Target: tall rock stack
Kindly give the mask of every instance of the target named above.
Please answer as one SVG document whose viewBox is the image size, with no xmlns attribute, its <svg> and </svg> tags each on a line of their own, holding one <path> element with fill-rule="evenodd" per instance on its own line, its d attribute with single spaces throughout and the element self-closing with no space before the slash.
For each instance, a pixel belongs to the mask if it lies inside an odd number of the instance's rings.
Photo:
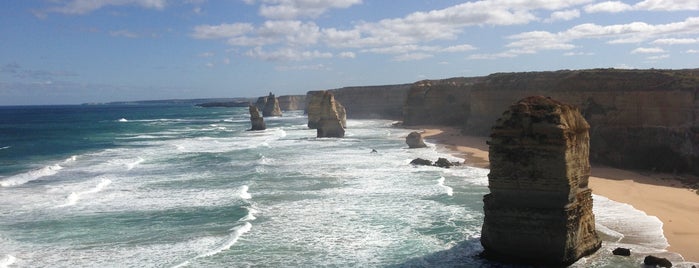
<svg viewBox="0 0 699 268">
<path fill-rule="evenodd" d="M 485 257 L 502 261 L 540 265 L 566 265 L 594 252 L 602 245 L 596 232 L 592 203 L 591 191 L 588 187 L 588 178 L 590 173 L 589 156 L 589 126 L 576 107 L 544 97 L 538 96 L 523 99 L 510 107 L 492 128 L 489 153 L 491 171 L 488 176 L 490 193 L 484 196 L 484 221 L 481 240 Z"/>
<path fill-rule="evenodd" d="M 263 117 L 261 117 L 258 109 L 255 105 L 249 105 L 249 109 L 251 124 L 252 126 L 250 130 L 264 130 L 266 129 L 266 125 L 264 121 Z"/>
<path fill-rule="evenodd" d="M 320 117 L 322 113 L 324 107 L 322 107 L 325 95 L 329 92 L 333 97 L 334 108 L 338 115 L 338 117 L 343 128 L 346 128 L 346 121 L 347 117 L 345 108 L 339 101 L 334 98 L 334 94 L 329 91 L 321 90 L 323 91 L 311 91 L 307 92 L 306 101 L 306 112 L 308 119 L 308 127 L 311 129 L 317 129 L 319 125 Z"/>
<path fill-rule="evenodd" d="M 317 125 L 317 137 L 344 137 L 345 129 L 340 114 L 345 114 L 344 108 L 336 102 L 332 93 L 328 91 L 325 91 L 320 103 L 319 118 Z M 338 109 L 344 110 L 339 112 Z"/>
<path fill-rule="evenodd" d="M 270 92 L 266 99 L 263 109 L 262 109 L 264 118 L 265 117 L 274 116 L 282 116 L 282 113 L 280 108 L 278 99 L 275 96 L 275 95 Z"/>
</svg>

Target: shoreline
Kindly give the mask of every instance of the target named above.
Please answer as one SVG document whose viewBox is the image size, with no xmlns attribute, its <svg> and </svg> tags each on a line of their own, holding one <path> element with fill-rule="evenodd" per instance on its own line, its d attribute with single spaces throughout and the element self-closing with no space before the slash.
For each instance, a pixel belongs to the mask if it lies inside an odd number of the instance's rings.
<svg viewBox="0 0 699 268">
<path fill-rule="evenodd" d="M 681 254 L 686 262 L 699 262 L 699 227 L 695 224 L 699 222 L 699 193 L 684 183 L 682 177 L 671 174 L 632 171 L 596 165 L 592 165 L 589 186 L 594 193 L 618 202 L 629 204 L 635 208 L 661 220 L 663 224 L 663 233 L 670 246 L 665 250 Z M 489 169 L 487 137 L 463 136 L 458 128 L 443 126 L 412 126 L 405 128 L 415 130 L 422 133 L 423 138 L 431 140 L 450 151 L 456 156 L 464 159 L 465 165 Z"/>
</svg>

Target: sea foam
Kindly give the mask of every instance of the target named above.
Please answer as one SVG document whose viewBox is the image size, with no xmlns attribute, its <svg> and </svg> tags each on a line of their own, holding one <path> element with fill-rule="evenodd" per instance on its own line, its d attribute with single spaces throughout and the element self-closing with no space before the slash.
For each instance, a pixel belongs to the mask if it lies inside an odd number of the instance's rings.
<svg viewBox="0 0 699 268">
<path fill-rule="evenodd" d="M 0 260 L 0 268 L 6 268 L 15 263 L 17 258 L 11 255 L 7 254 L 2 258 Z"/>
<path fill-rule="evenodd" d="M 447 195 L 449 196 L 453 196 L 453 188 L 445 185 L 445 179 L 444 177 L 440 177 L 438 181 L 438 186 L 443 187 L 441 188 L 445 189 Z"/>
<path fill-rule="evenodd" d="M 73 192 L 67 197 L 66 198 L 66 203 L 62 205 L 61 205 L 57 207 L 62 207 L 71 206 L 75 205 L 81 197 L 85 195 L 97 193 L 101 191 L 110 184 L 112 183 L 112 181 L 108 179 L 102 178 L 98 184 L 94 187 L 88 190 L 77 192 Z"/>
<path fill-rule="evenodd" d="M 54 175 L 64 168 L 58 164 L 49 165 L 42 168 L 33 170 L 23 173 L 12 176 L 7 178 L 0 182 L 0 186 L 5 187 L 9 187 L 21 185 L 31 181 L 36 180 L 43 177 L 50 176 Z"/>
</svg>

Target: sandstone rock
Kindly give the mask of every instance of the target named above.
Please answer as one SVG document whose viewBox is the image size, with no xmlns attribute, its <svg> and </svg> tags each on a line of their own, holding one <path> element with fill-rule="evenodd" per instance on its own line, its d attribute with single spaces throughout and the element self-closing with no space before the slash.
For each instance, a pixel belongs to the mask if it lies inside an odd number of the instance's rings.
<svg viewBox="0 0 699 268">
<path fill-rule="evenodd" d="M 424 148 L 428 146 L 425 144 L 421 134 L 418 132 L 413 131 L 415 132 L 408 133 L 410 134 L 406 137 L 406 143 L 408 144 L 409 148 Z"/>
<path fill-rule="evenodd" d="M 400 84 L 398 85 L 362 86 L 346 87 L 332 90 L 336 100 L 342 103 L 346 107 L 347 117 L 364 119 L 368 118 L 373 119 L 380 118 L 387 119 L 402 120 L 403 107 L 409 88 L 410 90 L 411 84 Z"/>
<path fill-rule="evenodd" d="M 329 91 L 308 91 L 306 98 L 306 113 L 308 117 L 308 127 L 312 129 L 317 129 L 320 121 L 323 110 L 322 102 L 324 97 L 327 92 L 333 94 Z M 347 117 L 345 109 L 343 105 L 338 101 L 334 99 L 334 108 L 338 115 L 341 124 L 343 128 L 346 128 L 346 121 Z"/>
<path fill-rule="evenodd" d="M 492 128 L 489 153 L 491 171 L 488 176 L 490 192 L 484 198 L 484 209 L 485 217 L 482 229 L 481 243 L 484 248 L 484 256 L 504 261 L 540 265 L 568 265 L 600 248 L 601 242 L 596 232 L 592 204 L 591 190 L 587 187 L 590 172 L 589 157 L 589 126 L 576 107 L 543 97 L 528 97 L 514 104 L 505 112 Z"/>
<path fill-rule="evenodd" d="M 282 112 L 284 111 L 303 110 L 305 109 L 305 101 L 306 95 L 286 95 L 284 96 L 280 96 L 277 98 L 279 103 L 279 106 Z"/>
<path fill-rule="evenodd" d="M 612 251 L 613 255 L 624 256 L 630 256 L 631 254 L 631 253 L 630 249 L 626 248 L 624 248 L 618 247 Z"/>
<path fill-rule="evenodd" d="M 337 109 L 345 110 L 344 108 L 336 102 L 332 93 L 327 90 L 323 95 L 323 97 L 320 103 L 319 119 L 317 125 L 317 137 L 344 137 L 345 129 L 340 115 L 346 113 Z"/>
<path fill-rule="evenodd" d="M 281 110 L 279 106 L 279 102 L 275 95 L 270 92 L 266 99 L 262 112 L 264 117 L 275 116 L 282 116 L 282 114 Z"/>
<path fill-rule="evenodd" d="M 414 165 L 418 165 L 431 166 L 433 165 L 432 161 L 420 158 L 416 158 L 411 161 L 410 164 Z"/>
<path fill-rule="evenodd" d="M 671 262 L 668 259 L 664 258 L 657 257 L 650 255 L 649 255 L 644 258 L 644 263 L 645 265 L 656 266 L 662 267 L 669 268 L 673 266 Z"/>
<path fill-rule="evenodd" d="M 249 105 L 249 109 L 251 124 L 252 126 L 250 130 L 264 130 L 266 129 L 266 125 L 264 121 L 263 117 L 261 117 L 259 111 L 256 106 L 252 105 Z"/>
</svg>

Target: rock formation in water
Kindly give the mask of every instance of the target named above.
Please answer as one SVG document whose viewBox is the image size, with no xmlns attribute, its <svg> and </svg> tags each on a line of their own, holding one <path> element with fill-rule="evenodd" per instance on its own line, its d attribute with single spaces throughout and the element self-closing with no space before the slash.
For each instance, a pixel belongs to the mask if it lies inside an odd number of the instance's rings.
<svg viewBox="0 0 699 268">
<path fill-rule="evenodd" d="M 278 99 L 275 96 L 275 95 L 270 92 L 266 99 L 265 103 L 263 107 L 262 112 L 264 117 L 277 116 L 282 116 L 282 113 L 280 108 Z"/>
<path fill-rule="evenodd" d="M 422 135 L 418 132 L 412 131 L 406 138 L 406 143 L 409 147 L 410 148 L 424 148 L 428 146 L 424 143 L 424 141 Z"/>
<path fill-rule="evenodd" d="M 347 117 L 345 108 L 341 103 L 334 98 L 334 94 L 330 91 L 308 91 L 306 98 L 306 111 L 308 119 L 308 127 L 312 129 L 316 129 L 318 128 L 322 113 L 324 109 L 323 104 L 324 98 L 326 95 L 326 93 L 331 93 L 333 97 L 334 108 L 338 115 L 341 124 L 343 128 L 346 128 L 346 121 Z"/>
<path fill-rule="evenodd" d="M 250 120 L 252 126 L 250 130 L 264 130 L 266 129 L 266 125 L 264 121 L 263 117 L 261 117 L 259 111 L 257 107 L 253 105 L 249 105 Z"/>
<path fill-rule="evenodd" d="M 344 137 L 345 131 L 345 127 L 342 121 L 341 114 L 345 114 L 343 110 L 341 113 L 338 109 L 344 110 L 344 108 L 336 102 L 332 93 L 328 91 L 325 91 L 320 102 L 317 126 L 317 137 Z"/>
<path fill-rule="evenodd" d="M 602 243 L 595 230 L 591 191 L 588 187 L 588 178 L 590 173 L 589 154 L 589 126 L 576 107 L 544 97 L 528 97 L 511 106 L 492 127 L 489 154 L 491 171 L 488 176 L 490 193 L 484 197 L 484 220 L 481 237 L 485 257 L 504 261 L 540 265 L 567 265 L 599 249 Z"/>
<path fill-rule="evenodd" d="M 653 267 L 659 267 L 670 268 L 673 266 L 671 262 L 667 259 L 666 258 L 662 258 L 650 255 L 649 255 L 644 258 L 644 265 L 650 266 Z"/>
</svg>

